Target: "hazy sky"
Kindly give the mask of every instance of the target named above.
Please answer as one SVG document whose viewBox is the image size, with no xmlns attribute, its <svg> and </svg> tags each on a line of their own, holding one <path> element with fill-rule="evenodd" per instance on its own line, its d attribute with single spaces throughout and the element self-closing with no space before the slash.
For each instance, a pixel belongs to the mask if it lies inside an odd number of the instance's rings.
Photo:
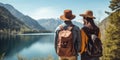
<svg viewBox="0 0 120 60">
<path fill-rule="evenodd" d="M 94 14 L 94 15 L 97 19 L 95 20 L 101 20 L 103 19 L 108 15 L 103 12 L 106 11 L 110 11 L 110 9 L 108 7 L 110 3 L 108 2 L 111 0 L 0 0 L 0 2 L 7 4 L 11 4 L 13 6 L 18 10 L 24 14 L 29 16 L 35 19 L 48 18 L 59 18 L 60 15 L 62 15 L 64 10 L 67 9 L 71 9 L 76 16 L 75 20 L 80 20 L 81 18 L 79 15 L 79 14 L 84 12 L 86 10 L 93 10 Z"/>
</svg>

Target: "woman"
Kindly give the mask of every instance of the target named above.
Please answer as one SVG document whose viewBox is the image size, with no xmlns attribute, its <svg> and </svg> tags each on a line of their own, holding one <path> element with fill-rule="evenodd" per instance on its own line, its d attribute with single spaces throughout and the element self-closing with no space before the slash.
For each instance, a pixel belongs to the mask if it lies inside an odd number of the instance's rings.
<svg viewBox="0 0 120 60">
<path fill-rule="evenodd" d="M 97 36 L 94 36 L 95 39 L 97 37 L 100 39 L 100 31 L 99 31 L 99 28 L 95 24 L 93 19 L 95 19 L 95 17 L 93 16 L 93 12 L 91 10 L 87 10 L 84 14 L 80 14 L 80 16 L 82 16 L 83 17 L 84 27 L 83 26 L 81 30 L 82 43 L 81 43 L 81 51 L 80 51 L 80 54 L 81 54 L 81 60 L 99 60 L 99 58 L 100 56 L 91 56 L 91 55 L 90 56 L 87 49 L 88 49 L 88 44 L 90 42 L 90 39 L 92 39 L 89 33 L 98 32 L 98 33 L 96 33 Z M 86 31 L 88 31 L 86 32 Z M 88 32 L 88 33 L 87 32 Z M 94 48 L 93 48 L 94 49 Z"/>
</svg>

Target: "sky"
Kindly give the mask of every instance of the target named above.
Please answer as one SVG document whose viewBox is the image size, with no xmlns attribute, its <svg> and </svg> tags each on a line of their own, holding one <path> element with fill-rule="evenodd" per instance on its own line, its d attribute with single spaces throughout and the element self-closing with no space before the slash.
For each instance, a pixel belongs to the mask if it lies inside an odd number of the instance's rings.
<svg viewBox="0 0 120 60">
<path fill-rule="evenodd" d="M 100 21 L 104 19 L 106 16 L 107 18 L 107 14 L 103 13 L 106 11 L 110 11 L 111 10 L 107 7 L 110 5 L 109 1 L 111 0 L 0 0 L 0 2 L 5 4 L 9 4 L 16 8 L 16 9 L 24 14 L 29 16 L 33 18 L 34 19 L 39 20 L 37 19 L 50 18 L 59 18 L 61 14 L 62 15 L 63 15 L 63 11 L 66 9 L 71 9 L 74 15 L 75 13 L 76 17 L 74 20 L 79 21 L 81 21 L 82 17 L 79 16 L 79 14 L 83 13 L 87 10 L 92 10 L 94 14 L 94 16 L 97 18 L 94 20 Z"/>
</svg>

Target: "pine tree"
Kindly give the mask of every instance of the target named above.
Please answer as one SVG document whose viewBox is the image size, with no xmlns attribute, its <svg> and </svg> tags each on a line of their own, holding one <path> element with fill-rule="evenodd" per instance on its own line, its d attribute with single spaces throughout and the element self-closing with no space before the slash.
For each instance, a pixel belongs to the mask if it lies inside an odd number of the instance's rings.
<svg viewBox="0 0 120 60">
<path fill-rule="evenodd" d="M 110 3 L 109 9 L 110 7 L 112 11 L 119 9 L 120 9 L 120 0 L 111 0 Z"/>
</svg>

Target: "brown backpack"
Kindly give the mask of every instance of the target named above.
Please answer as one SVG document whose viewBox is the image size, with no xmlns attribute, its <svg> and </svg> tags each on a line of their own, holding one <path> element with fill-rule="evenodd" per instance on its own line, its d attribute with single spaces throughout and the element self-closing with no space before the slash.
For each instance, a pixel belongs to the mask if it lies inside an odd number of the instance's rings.
<svg viewBox="0 0 120 60">
<path fill-rule="evenodd" d="M 70 56 L 74 56 L 75 55 L 75 51 L 73 43 L 73 38 L 72 33 L 71 29 L 72 31 L 73 26 L 69 26 L 65 31 L 65 29 L 61 29 L 58 34 L 58 38 L 57 43 L 58 41 L 57 48 L 57 54 L 60 56 L 66 56 L 66 57 Z"/>
</svg>

